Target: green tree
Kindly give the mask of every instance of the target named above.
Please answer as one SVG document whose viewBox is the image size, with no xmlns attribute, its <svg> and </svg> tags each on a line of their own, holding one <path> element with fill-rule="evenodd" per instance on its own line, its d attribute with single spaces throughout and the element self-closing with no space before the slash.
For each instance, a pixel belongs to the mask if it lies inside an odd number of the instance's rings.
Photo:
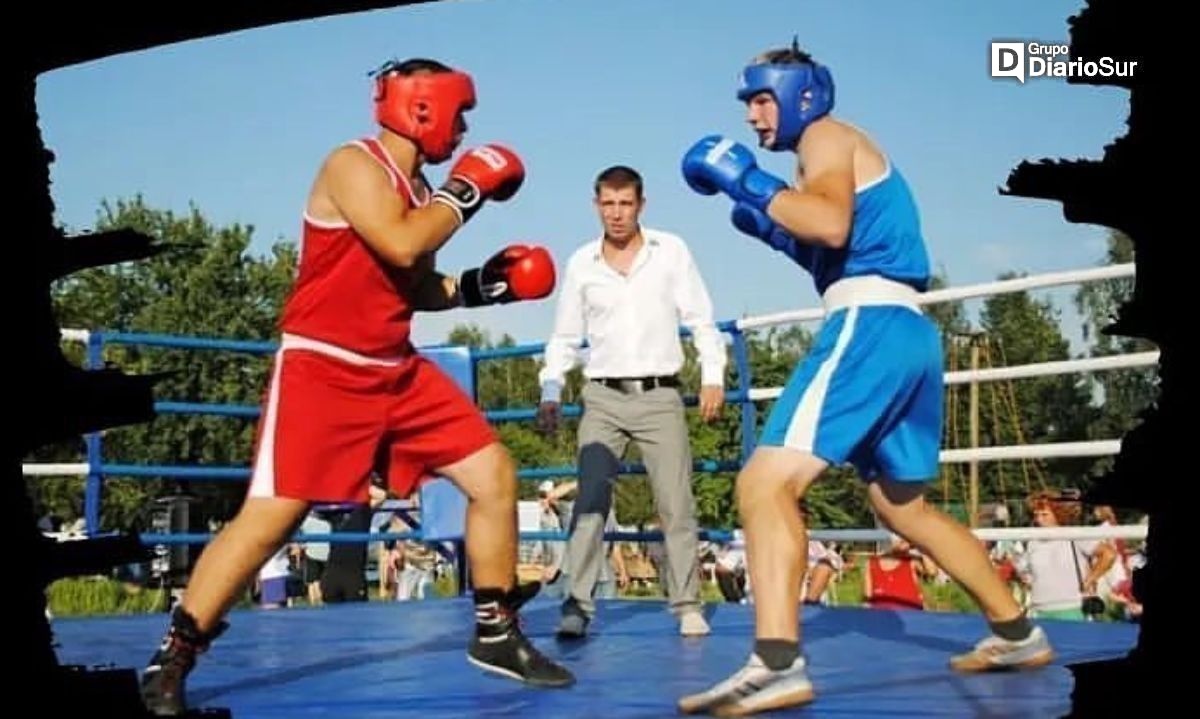
<svg viewBox="0 0 1200 719">
<path fill-rule="evenodd" d="M 981 446 L 993 446 L 1077 441 L 1085 437 L 1096 411 L 1091 404 L 1088 383 L 1074 373 L 1025 379 L 981 382 L 979 386 L 979 429 Z M 1022 365 L 1070 359 L 1069 344 L 1061 330 L 1059 312 L 1049 300 L 1040 301 L 1023 292 L 992 296 L 985 301 L 980 320 L 980 332 L 967 341 L 979 347 L 980 368 Z M 1047 459 L 981 463 L 981 501 L 1000 498 L 1011 499 L 1022 497 L 1027 490 L 1041 486 L 1080 486 L 1093 460 L 1086 458 Z M 952 422 L 958 433 L 954 446 L 969 447 L 969 426 L 965 413 Z M 960 400 L 968 395 L 969 385 L 963 383 L 956 392 Z M 1000 276 L 1001 281 L 1016 276 L 1010 273 Z"/>
<path fill-rule="evenodd" d="M 948 339 L 953 336 L 967 332 L 970 328 L 970 322 L 967 317 L 963 301 L 940 302 L 928 305 L 924 308 L 926 315 L 932 319 L 941 331 L 945 350 L 948 354 L 950 350 Z M 931 279 L 929 290 L 934 291 L 944 289 L 950 285 L 946 273 L 942 270 Z"/>
<path fill-rule="evenodd" d="M 683 385 L 683 392 L 689 403 L 686 414 L 692 456 L 695 461 L 737 462 L 741 454 L 741 404 L 727 400 L 718 416 L 710 422 L 705 422 L 700 416 L 695 401 L 701 385 L 701 370 L 697 352 L 689 337 L 683 339 L 685 362 L 680 374 Z M 701 526 L 709 528 L 731 528 L 735 517 L 733 498 L 733 472 L 698 471 L 693 474 L 692 487 L 697 509 L 697 520 Z M 636 502 L 652 500 L 647 477 L 640 477 L 628 492 L 626 516 L 635 515 Z M 726 368 L 724 386 L 727 393 L 737 390 L 739 383 L 734 355 L 731 344 L 726 351 Z M 642 515 L 636 518 L 639 523 L 653 519 L 653 506 L 652 501 Z M 728 340 L 729 334 L 722 334 L 723 338 Z"/>
<path fill-rule="evenodd" d="M 92 269 L 72 275 L 53 289 L 60 326 L 101 330 L 245 339 L 272 340 L 285 295 L 291 284 L 297 257 L 291 244 L 276 244 L 266 256 L 256 257 L 247 253 L 254 228 L 240 225 L 216 227 L 195 208 L 182 216 L 148 207 L 141 197 L 102 205 L 96 224 L 97 231 L 129 226 L 179 250 L 134 263 Z M 104 350 L 104 360 L 135 373 L 174 372 L 158 386 L 158 400 L 258 406 L 265 387 L 271 357 L 254 354 L 110 344 Z M 108 430 L 102 437 L 104 462 L 138 464 L 249 465 L 256 419 L 252 418 L 162 414 L 151 423 Z M 246 491 L 243 481 L 107 478 L 105 483 L 101 525 L 106 529 L 136 527 L 152 497 L 184 490 L 199 497 L 203 514 L 225 518 L 235 511 Z M 82 510 L 83 480 L 36 480 L 33 487 L 44 507 L 63 516 L 77 516 Z M 47 448 L 47 454 L 58 459 L 77 458 L 81 448 L 73 446 Z"/>
<path fill-rule="evenodd" d="M 476 359 L 476 402 L 482 411 L 534 409 L 540 396 L 537 380 L 539 361 L 537 356 Z M 539 468 L 574 465 L 574 439 L 577 420 L 564 417 L 559 431 L 548 437 L 539 432 L 530 420 L 496 421 L 497 431 L 519 468 Z M 473 351 L 513 347 L 517 343 L 506 334 L 494 342 L 489 333 L 472 323 L 454 326 L 446 338 L 449 344 L 470 347 Z M 536 497 L 536 482 L 522 481 L 519 488 L 519 497 L 526 500 Z M 564 394 L 564 401 L 569 401 L 571 383 Z"/>
<path fill-rule="evenodd" d="M 796 367 L 810 349 L 813 341 L 813 334 L 806 327 L 798 326 L 773 326 L 746 336 L 753 386 L 757 388 L 783 387 L 791 376 Z M 764 420 L 771 403 L 766 401 L 759 406 L 759 428 Z"/>
<path fill-rule="evenodd" d="M 1150 366 L 1094 373 L 1090 378 L 1093 389 L 1103 400 L 1097 415 L 1089 428 L 1088 438 L 1102 440 L 1115 439 L 1124 435 L 1138 423 L 1139 414 L 1154 402 L 1157 392 L 1157 368 Z M 1130 277 L 1082 284 L 1074 296 L 1076 309 L 1084 316 L 1083 335 L 1090 342 L 1089 354 L 1096 357 L 1155 351 L 1154 344 L 1140 338 L 1116 337 L 1106 333 L 1106 327 L 1114 321 L 1121 305 L 1132 297 L 1134 280 Z M 1110 231 L 1104 265 L 1129 263 L 1134 261 L 1134 245 L 1129 237 L 1117 231 Z M 1106 457 L 1097 461 L 1094 471 L 1103 473 L 1111 470 L 1112 458 Z"/>
<path fill-rule="evenodd" d="M 960 369 L 963 365 L 961 338 L 972 333 L 971 324 L 962 301 L 931 303 L 923 309 L 939 328 L 943 347 L 944 365 L 947 370 Z M 944 463 L 940 466 L 938 484 L 930 489 L 929 498 L 937 502 L 945 509 L 966 518 L 958 509 L 964 505 L 966 494 L 966 476 L 963 465 Z M 965 392 L 960 393 L 955 385 L 948 385 L 945 391 L 943 425 L 943 446 L 952 447 L 959 438 L 957 421 L 968 416 L 969 398 Z M 950 286 L 947 274 L 941 269 L 931 280 L 930 291 L 945 289 Z"/>
</svg>

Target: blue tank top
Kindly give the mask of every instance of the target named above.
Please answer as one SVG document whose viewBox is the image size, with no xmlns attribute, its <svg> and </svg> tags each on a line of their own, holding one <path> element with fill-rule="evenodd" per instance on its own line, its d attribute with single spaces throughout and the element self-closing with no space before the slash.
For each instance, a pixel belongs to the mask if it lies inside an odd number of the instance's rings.
<svg viewBox="0 0 1200 719">
<path fill-rule="evenodd" d="M 915 200 L 906 181 L 889 160 L 884 175 L 869 185 L 856 191 L 851 229 L 847 244 L 839 250 L 793 241 L 780 249 L 812 274 L 818 293 L 823 294 L 829 285 L 841 278 L 868 275 L 880 275 L 909 285 L 920 291 L 928 290 L 931 272 Z"/>
</svg>

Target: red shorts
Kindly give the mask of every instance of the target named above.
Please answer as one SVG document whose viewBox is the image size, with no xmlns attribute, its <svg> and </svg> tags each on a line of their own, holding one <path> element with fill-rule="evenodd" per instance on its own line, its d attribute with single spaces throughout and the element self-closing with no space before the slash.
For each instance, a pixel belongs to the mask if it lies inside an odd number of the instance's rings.
<svg viewBox="0 0 1200 719">
<path fill-rule="evenodd" d="M 432 361 L 418 354 L 392 359 L 369 358 L 311 340 L 286 336 L 275 360 L 258 427 L 253 471 L 248 492 L 251 497 L 293 497 L 314 502 L 367 502 L 372 471 L 380 476 L 398 496 L 407 497 L 438 468 L 460 461 L 497 440 L 495 432 L 467 394 Z"/>
</svg>

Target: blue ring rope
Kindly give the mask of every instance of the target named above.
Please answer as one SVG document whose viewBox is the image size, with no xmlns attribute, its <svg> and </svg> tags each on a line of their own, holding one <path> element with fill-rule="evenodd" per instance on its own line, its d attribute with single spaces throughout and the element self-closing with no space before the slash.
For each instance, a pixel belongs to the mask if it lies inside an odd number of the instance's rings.
<svg viewBox="0 0 1200 719">
<path fill-rule="evenodd" d="M 99 432 L 86 437 L 89 471 L 85 487 L 85 517 L 88 536 L 99 536 L 100 504 L 104 478 L 114 476 L 138 478 L 162 477 L 191 479 L 246 481 L 252 474 L 249 466 L 195 466 L 113 463 L 103 463 Z M 277 352 L 279 342 L 235 340 L 170 334 L 96 331 L 89 334 L 87 364 L 96 367 L 103 366 L 103 348 L 106 344 L 144 346 L 175 349 L 196 349 L 265 355 Z M 693 463 L 693 470 L 699 472 L 723 472 L 739 470 L 753 447 L 754 410 L 748 394 L 751 383 L 749 360 L 745 337 L 734 320 L 717 323 L 719 330 L 731 335 L 734 365 L 738 376 L 737 388 L 725 393 L 726 402 L 742 404 L 742 456 L 737 460 L 700 460 Z M 252 418 L 260 416 L 261 408 L 253 405 L 172 401 L 159 401 L 153 406 L 159 414 L 187 414 Z M 470 350 L 470 364 L 474 372 L 481 361 L 541 355 L 546 343 L 532 343 L 505 347 Z M 393 539 L 421 539 L 422 533 L 418 531 L 405 533 L 340 533 L 328 535 L 302 535 L 306 541 L 389 541 Z M 483 411 L 490 422 L 531 421 L 537 417 L 537 408 L 509 408 Z M 147 544 L 203 543 L 212 539 L 210 534 L 142 534 L 140 539 Z M 534 480 L 578 475 L 577 466 L 518 469 L 518 479 Z M 527 532 L 520 534 L 521 541 L 552 541 L 566 539 L 563 532 Z M 604 535 L 610 539 L 637 541 L 655 537 L 655 533 L 618 532 Z M 578 418 L 583 410 L 577 405 L 570 404 L 561 406 L 561 416 Z M 642 464 L 622 464 L 621 474 L 644 474 L 646 470 Z M 727 541 L 729 532 L 701 530 L 701 536 Z M 695 395 L 683 398 L 686 406 L 695 406 L 699 401 Z M 680 336 L 690 336 L 690 331 L 681 327 Z"/>
<path fill-rule="evenodd" d="M 401 540 L 427 541 L 421 532 L 345 532 L 341 533 L 314 533 L 293 535 L 288 541 L 292 543 L 367 543 Z M 216 535 L 209 533 L 144 533 L 139 535 L 140 542 L 147 545 L 205 544 Z M 616 531 L 603 533 L 603 540 L 614 541 L 660 542 L 665 539 L 661 531 L 645 532 Z M 561 531 L 531 531 L 518 533 L 520 542 L 548 541 L 567 541 L 568 533 Z M 724 530 L 705 530 L 698 531 L 698 538 L 702 541 L 729 541 L 734 533 Z"/>
</svg>

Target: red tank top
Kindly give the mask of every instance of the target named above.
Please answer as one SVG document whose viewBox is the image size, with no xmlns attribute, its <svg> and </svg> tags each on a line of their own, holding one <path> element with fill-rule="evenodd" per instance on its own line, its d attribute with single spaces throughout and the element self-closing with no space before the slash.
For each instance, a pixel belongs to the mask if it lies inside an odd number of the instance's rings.
<svg viewBox="0 0 1200 719">
<path fill-rule="evenodd" d="M 333 223 L 316 220 L 305 213 L 295 283 L 283 309 L 280 324 L 280 331 L 326 342 L 360 354 L 379 357 L 393 357 L 411 352 L 410 326 L 413 310 L 409 299 L 410 283 L 407 271 L 387 264 L 348 223 Z M 410 207 L 424 206 L 428 201 L 428 195 L 418 198 L 411 183 L 375 138 L 365 138 L 351 143 L 370 153 L 387 171 L 397 192 L 407 199 Z"/>
<path fill-rule="evenodd" d="M 914 579 L 911 559 L 903 559 L 891 570 L 884 570 L 878 557 L 871 557 L 868 561 L 868 569 L 870 578 L 871 594 L 866 600 L 873 606 L 884 608 L 903 608 L 924 609 L 923 596 L 919 586 Z"/>
</svg>

